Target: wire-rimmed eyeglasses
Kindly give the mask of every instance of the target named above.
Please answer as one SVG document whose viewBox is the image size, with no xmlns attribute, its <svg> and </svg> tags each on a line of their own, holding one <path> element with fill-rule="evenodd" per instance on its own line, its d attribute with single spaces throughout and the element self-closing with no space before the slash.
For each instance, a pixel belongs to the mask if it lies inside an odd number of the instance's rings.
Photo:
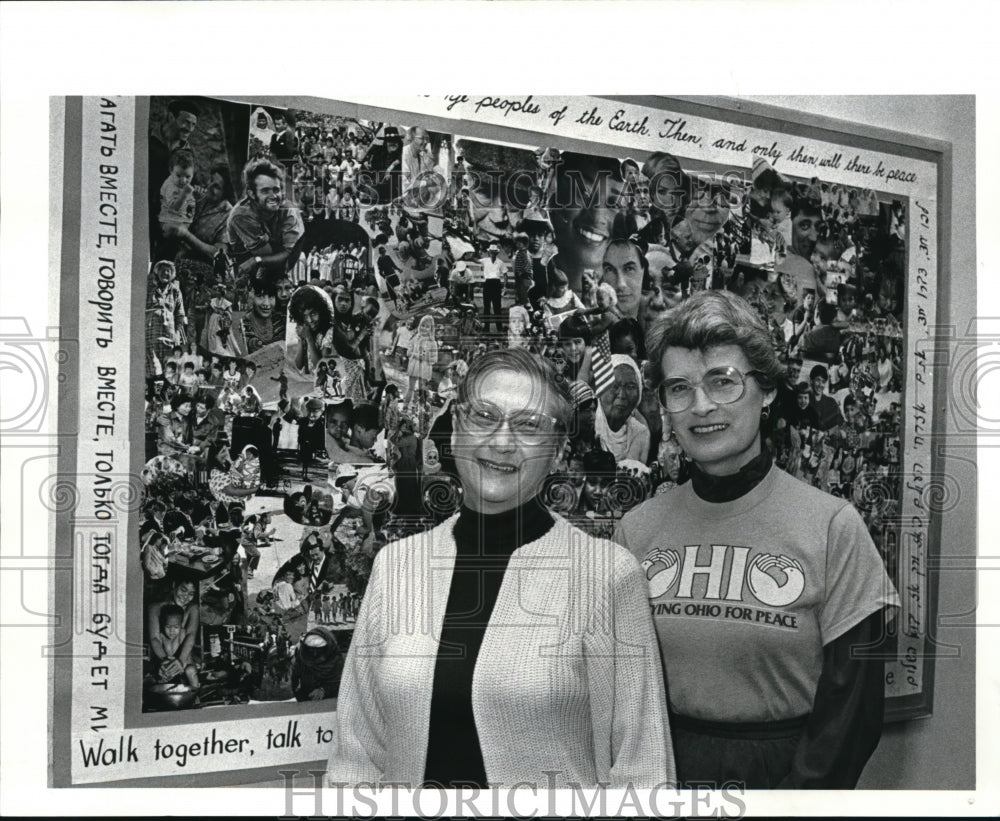
<svg viewBox="0 0 1000 821">
<path fill-rule="evenodd" d="M 663 408 L 672 413 L 684 412 L 694 404 L 697 387 L 701 387 L 708 399 L 717 404 L 731 404 L 740 400 L 746 394 L 746 377 L 764 375 L 759 371 L 753 370 L 744 374 L 732 365 L 710 369 L 699 382 L 693 383 L 683 378 L 667 378 L 657 388 L 657 398 Z"/>
<path fill-rule="evenodd" d="M 520 410 L 507 413 L 494 404 L 483 400 L 474 400 L 456 404 L 455 410 L 467 431 L 493 436 L 505 421 L 513 434 L 518 440 L 527 445 L 536 445 L 548 440 L 553 434 L 565 432 L 565 427 L 559 419 L 546 413 L 527 410 Z"/>
</svg>

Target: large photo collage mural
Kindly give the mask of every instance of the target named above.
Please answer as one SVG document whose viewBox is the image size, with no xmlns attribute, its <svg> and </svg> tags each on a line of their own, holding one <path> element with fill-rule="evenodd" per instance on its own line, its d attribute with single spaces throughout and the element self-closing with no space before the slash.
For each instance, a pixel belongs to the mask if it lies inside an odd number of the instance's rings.
<svg viewBox="0 0 1000 821">
<path fill-rule="evenodd" d="M 577 409 L 571 436 L 544 490 L 552 510 L 592 533 L 610 537 L 616 521 L 636 504 L 688 480 L 688 468 L 648 376 L 646 331 L 659 317 L 700 289 L 728 289 L 746 298 L 768 326 L 786 373 L 764 433 L 775 462 L 788 473 L 858 506 L 893 579 L 897 572 L 903 331 L 902 320 L 909 216 L 906 203 L 875 191 L 782 174 L 761 157 L 747 168 L 692 169 L 674 154 L 582 153 L 557 144 L 519 145 L 433 130 L 415 118 L 381 121 L 206 98 L 152 98 L 149 142 L 149 264 L 145 317 L 145 488 L 137 539 L 144 573 L 144 712 L 334 697 L 373 559 L 385 543 L 436 525 L 457 511 L 463 498 L 450 452 L 451 406 L 468 365 L 490 349 L 524 346 L 551 360 L 569 382 Z"/>
</svg>

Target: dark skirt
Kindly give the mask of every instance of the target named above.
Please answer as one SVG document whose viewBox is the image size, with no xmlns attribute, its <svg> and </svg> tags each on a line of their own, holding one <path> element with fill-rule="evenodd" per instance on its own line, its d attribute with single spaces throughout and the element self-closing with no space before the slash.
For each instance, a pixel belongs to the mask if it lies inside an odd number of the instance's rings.
<svg viewBox="0 0 1000 821">
<path fill-rule="evenodd" d="M 773 722 L 719 722 L 696 719 L 671 712 L 670 717 L 674 753 L 678 778 L 681 787 L 709 786 L 718 789 L 726 785 L 739 786 L 749 789 L 775 789 L 791 770 L 795 753 L 808 716 Z"/>
</svg>

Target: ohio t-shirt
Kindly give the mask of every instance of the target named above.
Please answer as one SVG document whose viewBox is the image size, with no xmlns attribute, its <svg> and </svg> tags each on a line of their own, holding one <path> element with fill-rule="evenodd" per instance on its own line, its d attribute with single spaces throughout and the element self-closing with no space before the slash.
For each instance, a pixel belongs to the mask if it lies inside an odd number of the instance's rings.
<svg viewBox="0 0 1000 821">
<path fill-rule="evenodd" d="M 642 563 L 649 588 L 649 601 L 662 654 L 671 708 L 681 715 L 708 720 L 732 722 L 776 721 L 810 713 L 822 666 L 824 646 L 884 606 L 898 606 L 898 598 L 860 514 L 847 502 L 812 488 L 773 466 L 763 481 L 743 497 L 727 503 L 709 503 L 696 496 L 689 482 L 647 501 L 621 519 L 615 537 Z"/>
</svg>

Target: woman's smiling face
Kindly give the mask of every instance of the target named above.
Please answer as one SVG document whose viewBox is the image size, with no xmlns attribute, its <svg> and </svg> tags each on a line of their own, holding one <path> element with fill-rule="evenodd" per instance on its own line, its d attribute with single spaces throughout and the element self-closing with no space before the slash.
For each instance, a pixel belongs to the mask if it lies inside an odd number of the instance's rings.
<svg viewBox="0 0 1000 821">
<path fill-rule="evenodd" d="M 703 351 L 668 346 L 661 361 L 664 378 L 682 378 L 697 386 L 692 405 L 685 411 L 669 413 L 672 427 L 683 450 L 703 471 L 712 475 L 728 475 L 736 472 L 760 453 L 760 424 L 762 408 L 772 402 L 776 392 L 762 390 L 754 377 L 745 375 L 753 369 L 742 349 L 735 345 L 720 345 Z M 745 391 L 740 399 L 730 404 L 720 404 L 711 400 L 699 384 L 708 371 L 723 367 L 734 367 L 744 375 Z"/>
<path fill-rule="evenodd" d="M 262 318 L 270 318 L 275 308 L 276 300 L 275 294 L 265 293 L 252 292 L 251 297 L 253 312 L 258 316 Z"/>
<path fill-rule="evenodd" d="M 556 200 L 548 213 L 555 231 L 559 253 L 570 279 L 570 287 L 577 287 L 581 269 L 598 270 L 602 264 L 604 254 L 611 236 L 618 201 L 623 189 L 622 181 L 604 172 L 599 163 L 586 158 L 573 162 L 574 168 L 563 164 L 557 174 Z"/>
<path fill-rule="evenodd" d="M 173 598 L 175 603 L 180 606 L 186 608 L 193 600 L 195 596 L 195 589 L 193 583 L 189 582 L 184 582 L 174 587 Z"/>
<path fill-rule="evenodd" d="M 306 309 L 303 313 L 303 319 L 304 323 L 310 330 L 315 332 L 318 329 L 320 321 L 320 315 L 318 311 L 311 309 Z"/>
<path fill-rule="evenodd" d="M 562 434 L 552 434 L 548 441 L 528 446 L 513 434 L 506 419 L 495 432 L 487 434 L 472 428 L 459 416 L 452 439 L 457 469 L 463 486 L 466 502 L 472 509 L 485 513 L 497 513 L 517 507 L 537 495 L 565 439 Z M 470 392 L 470 400 L 490 403 L 508 415 L 522 410 L 554 415 L 556 411 L 547 386 L 538 383 L 528 374 L 506 368 L 499 368 L 484 373 Z"/>
</svg>

